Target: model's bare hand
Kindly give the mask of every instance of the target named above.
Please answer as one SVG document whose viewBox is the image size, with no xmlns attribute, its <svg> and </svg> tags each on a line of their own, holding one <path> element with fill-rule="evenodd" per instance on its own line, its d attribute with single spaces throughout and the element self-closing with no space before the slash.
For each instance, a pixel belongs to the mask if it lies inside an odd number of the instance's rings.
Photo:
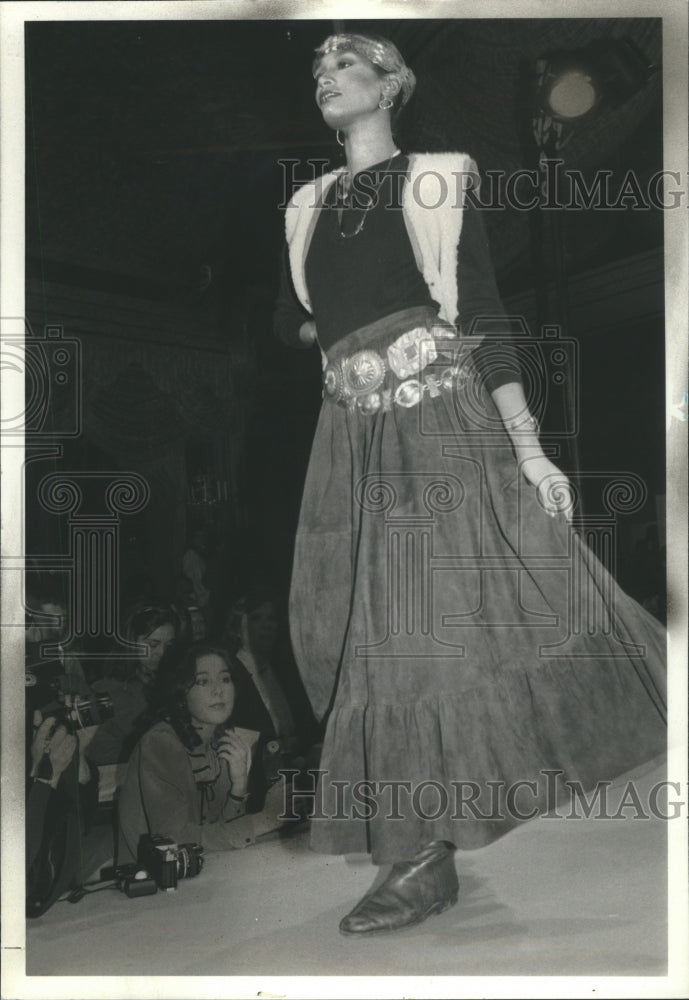
<svg viewBox="0 0 689 1000">
<path fill-rule="evenodd" d="M 317 336 L 317 331 L 315 321 L 305 321 L 301 326 L 299 332 L 299 337 L 302 342 L 309 345 L 315 343 Z"/>
<path fill-rule="evenodd" d="M 574 489 L 567 476 L 563 473 L 546 456 L 536 456 L 525 460 L 521 464 L 523 473 L 528 482 L 536 487 L 539 501 L 545 512 L 552 518 L 561 513 L 571 522 L 575 499 Z"/>
</svg>

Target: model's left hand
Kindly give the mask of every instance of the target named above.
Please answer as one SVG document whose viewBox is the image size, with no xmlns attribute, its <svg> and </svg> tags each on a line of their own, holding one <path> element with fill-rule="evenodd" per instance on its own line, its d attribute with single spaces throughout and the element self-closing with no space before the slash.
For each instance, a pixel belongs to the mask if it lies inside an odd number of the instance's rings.
<svg viewBox="0 0 689 1000">
<path fill-rule="evenodd" d="M 520 465 L 526 480 L 536 487 L 539 502 L 545 511 L 550 517 L 554 517 L 559 513 L 564 514 L 567 520 L 571 523 L 575 499 L 574 490 L 567 476 L 563 473 L 544 454 L 525 459 Z"/>
</svg>

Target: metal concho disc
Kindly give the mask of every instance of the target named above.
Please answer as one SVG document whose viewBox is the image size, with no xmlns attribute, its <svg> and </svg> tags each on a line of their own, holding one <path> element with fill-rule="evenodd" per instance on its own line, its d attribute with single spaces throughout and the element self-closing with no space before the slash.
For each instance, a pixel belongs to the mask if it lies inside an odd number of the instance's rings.
<svg viewBox="0 0 689 1000">
<path fill-rule="evenodd" d="M 374 351 L 364 350 L 356 353 L 346 360 L 343 366 L 343 372 L 345 387 L 358 396 L 372 392 L 379 388 L 383 382 L 385 374 L 385 364 L 382 358 Z"/>
<path fill-rule="evenodd" d="M 342 375 L 339 367 L 332 365 L 328 365 L 324 371 L 323 376 L 323 383 L 326 394 L 331 397 L 337 400 L 342 394 Z"/>
<path fill-rule="evenodd" d="M 457 372 L 455 368 L 449 367 L 444 369 L 440 376 L 440 381 L 443 387 L 448 390 L 451 390 L 453 386 L 453 382 Z"/>
<path fill-rule="evenodd" d="M 394 400 L 396 404 L 405 408 L 409 408 L 417 405 L 423 392 L 421 383 L 415 379 L 410 379 L 400 384 L 395 391 Z"/>
<path fill-rule="evenodd" d="M 362 414 L 367 416 L 372 415 L 380 410 L 382 403 L 381 393 L 373 392 L 359 399 L 357 404 Z"/>
</svg>

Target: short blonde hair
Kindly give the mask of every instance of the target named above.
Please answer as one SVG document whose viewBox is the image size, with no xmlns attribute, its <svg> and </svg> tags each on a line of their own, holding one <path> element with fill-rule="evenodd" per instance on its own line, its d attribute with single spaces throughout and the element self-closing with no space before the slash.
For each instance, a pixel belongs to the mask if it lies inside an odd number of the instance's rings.
<svg viewBox="0 0 689 1000">
<path fill-rule="evenodd" d="M 314 76 L 323 57 L 329 53 L 351 51 L 363 56 L 377 68 L 381 75 L 393 75 L 399 80 L 400 90 L 394 99 L 393 114 L 397 115 L 407 103 L 414 92 L 416 81 L 413 71 L 408 67 L 396 46 L 389 40 L 379 36 L 354 33 L 345 33 L 330 36 L 315 50 L 316 54 L 312 69 Z"/>
</svg>

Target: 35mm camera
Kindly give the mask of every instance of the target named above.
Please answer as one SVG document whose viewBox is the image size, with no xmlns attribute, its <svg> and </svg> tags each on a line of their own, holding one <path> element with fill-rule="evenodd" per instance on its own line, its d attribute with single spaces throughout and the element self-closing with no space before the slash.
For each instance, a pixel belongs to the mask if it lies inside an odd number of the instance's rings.
<svg viewBox="0 0 689 1000">
<path fill-rule="evenodd" d="M 179 879 L 194 877 L 199 874 L 203 866 L 203 848 L 200 844 L 190 843 L 178 845 L 170 839 L 159 835 L 143 835 L 140 839 L 137 856 L 139 866 L 149 872 L 159 888 L 166 890 L 175 890 Z"/>
</svg>

